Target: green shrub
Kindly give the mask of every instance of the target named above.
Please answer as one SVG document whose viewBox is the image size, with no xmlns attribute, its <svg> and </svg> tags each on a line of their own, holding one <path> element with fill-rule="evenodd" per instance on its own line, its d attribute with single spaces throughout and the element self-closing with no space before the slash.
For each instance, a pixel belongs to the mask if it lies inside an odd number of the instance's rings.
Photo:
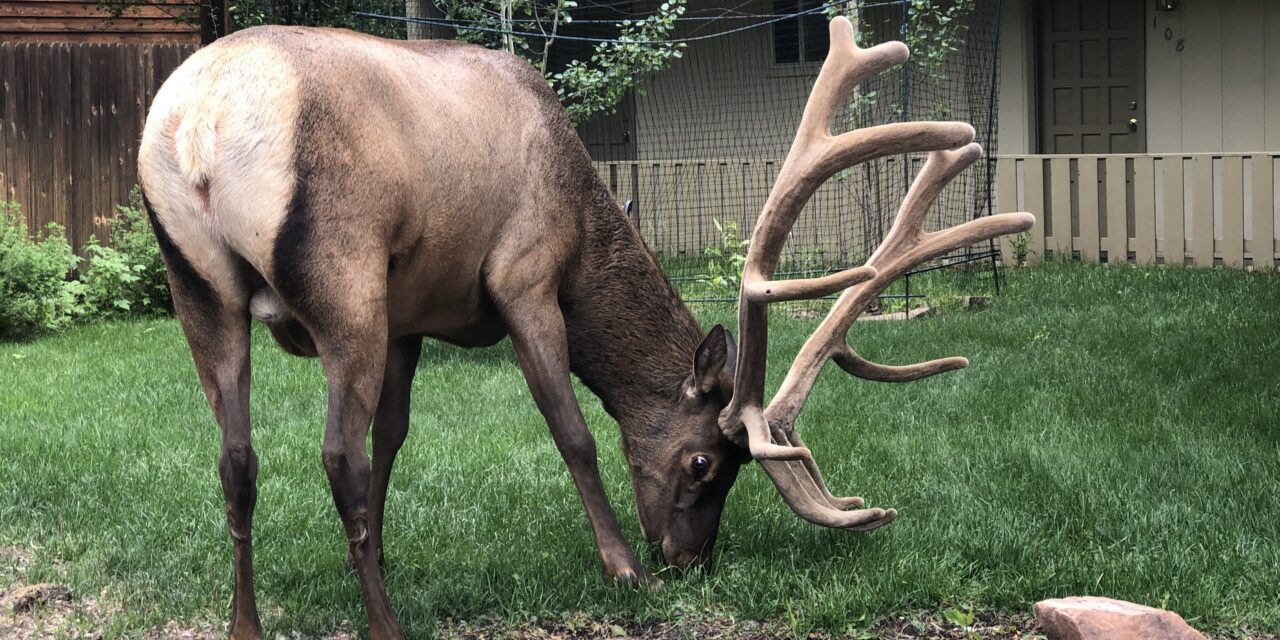
<svg viewBox="0 0 1280 640">
<path fill-rule="evenodd" d="M 26 223 L 16 203 L 0 202 L 0 339 L 19 339 L 29 337 L 41 332 L 61 329 L 84 311 L 78 302 L 82 287 L 80 283 L 68 281 L 67 274 L 80 262 L 65 239 L 62 227 L 52 223 L 46 228 L 42 237 L 29 237 Z"/>
<path fill-rule="evenodd" d="M 100 317 L 116 317 L 128 315 L 151 316 L 171 312 L 172 308 L 165 267 L 156 238 L 145 213 L 139 190 L 134 188 L 129 205 L 117 207 L 117 215 L 111 220 L 110 246 L 104 246 L 91 239 L 85 251 L 89 254 L 88 265 L 82 272 L 81 279 L 84 285 L 84 306 L 94 315 Z"/>
<path fill-rule="evenodd" d="M 713 222 L 720 236 L 719 244 L 705 247 L 703 253 L 708 259 L 706 271 L 696 276 L 696 281 L 724 294 L 735 295 L 740 284 L 751 239 L 745 239 L 740 236 L 737 223 L 733 221 L 723 222 L 715 218 Z"/>
</svg>

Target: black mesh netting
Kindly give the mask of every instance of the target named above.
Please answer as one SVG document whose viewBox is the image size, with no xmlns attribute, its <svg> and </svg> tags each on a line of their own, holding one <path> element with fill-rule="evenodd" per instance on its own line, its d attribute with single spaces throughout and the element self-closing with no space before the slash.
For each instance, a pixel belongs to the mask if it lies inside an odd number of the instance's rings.
<svg viewBox="0 0 1280 640">
<path fill-rule="evenodd" d="M 899 39 L 913 49 L 910 62 L 857 85 L 835 120 L 835 132 L 905 120 L 959 120 L 971 123 L 988 156 L 956 177 L 930 212 L 928 230 L 951 226 L 989 213 L 995 149 L 995 85 L 1001 0 L 865 0 L 823 5 L 821 0 L 688 0 L 687 11 L 678 21 L 673 37 L 685 43 L 681 57 L 663 71 L 650 74 L 622 99 L 614 113 L 594 116 L 578 128 L 600 171 L 621 202 L 630 202 L 630 211 L 649 245 L 658 253 L 670 276 L 690 299 L 733 299 L 745 243 L 788 149 L 828 45 L 828 20 L 837 13 L 855 18 L 862 47 Z M 793 228 L 779 273 L 814 275 L 863 263 L 887 231 L 910 182 L 924 160 L 924 153 L 878 159 L 840 172 L 815 194 Z M 561 27 L 551 66 L 588 56 L 597 39 L 616 37 L 618 21 L 648 16 L 654 7 L 628 0 L 580 0 L 572 24 Z M 993 247 L 986 243 L 958 251 L 922 268 L 967 274 L 961 289 L 988 288 L 996 273 Z M 527 22 L 516 21 L 511 30 L 524 34 L 534 30 Z M 467 22 L 446 20 L 441 24 L 463 28 Z M 488 36 L 498 41 L 503 34 L 490 31 Z"/>
</svg>

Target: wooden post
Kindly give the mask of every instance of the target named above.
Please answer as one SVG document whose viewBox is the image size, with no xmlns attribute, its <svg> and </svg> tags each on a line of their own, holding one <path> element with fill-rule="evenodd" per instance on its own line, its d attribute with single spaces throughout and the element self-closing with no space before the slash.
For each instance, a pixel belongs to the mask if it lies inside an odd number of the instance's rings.
<svg viewBox="0 0 1280 640">
<path fill-rule="evenodd" d="M 208 44 L 230 32 L 230 26 L 227 0 L 206 0 L 200 4 L 201 44 Z"/>
</svg>

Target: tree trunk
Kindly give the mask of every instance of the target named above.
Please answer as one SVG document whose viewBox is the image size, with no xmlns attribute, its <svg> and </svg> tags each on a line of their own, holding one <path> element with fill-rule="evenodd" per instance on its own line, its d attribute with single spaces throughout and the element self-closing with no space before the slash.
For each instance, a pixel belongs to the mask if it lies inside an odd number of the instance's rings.
<svg viewBox="0 0 1280 640">
<path fill-rule="evenodd" d="M 410 22 L 407 26 L 407 38 L 411 40 L 418 39 L 449 39 L 453 37 L 450 28 L 433 24 L 418 23 Z M 406 17 L 430 20 L 440 20 L 445 17 L 443 12 L 436 4 L 434 0 L 406 0 Z"/>
</svg>

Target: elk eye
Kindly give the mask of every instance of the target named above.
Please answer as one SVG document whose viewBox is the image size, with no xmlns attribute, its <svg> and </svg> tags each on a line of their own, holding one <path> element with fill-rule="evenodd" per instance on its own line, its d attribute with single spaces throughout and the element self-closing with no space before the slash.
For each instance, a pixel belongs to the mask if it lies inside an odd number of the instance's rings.
<svg viewBox="0 0 1280 640">
<path fill-rule="evenodd" d="M 696 476 L 701 476 L 706 473 L 710 466 L 709 460 L 705 456 L 697 455 L 692 458 L 692 468 Z"/>
</svg>

